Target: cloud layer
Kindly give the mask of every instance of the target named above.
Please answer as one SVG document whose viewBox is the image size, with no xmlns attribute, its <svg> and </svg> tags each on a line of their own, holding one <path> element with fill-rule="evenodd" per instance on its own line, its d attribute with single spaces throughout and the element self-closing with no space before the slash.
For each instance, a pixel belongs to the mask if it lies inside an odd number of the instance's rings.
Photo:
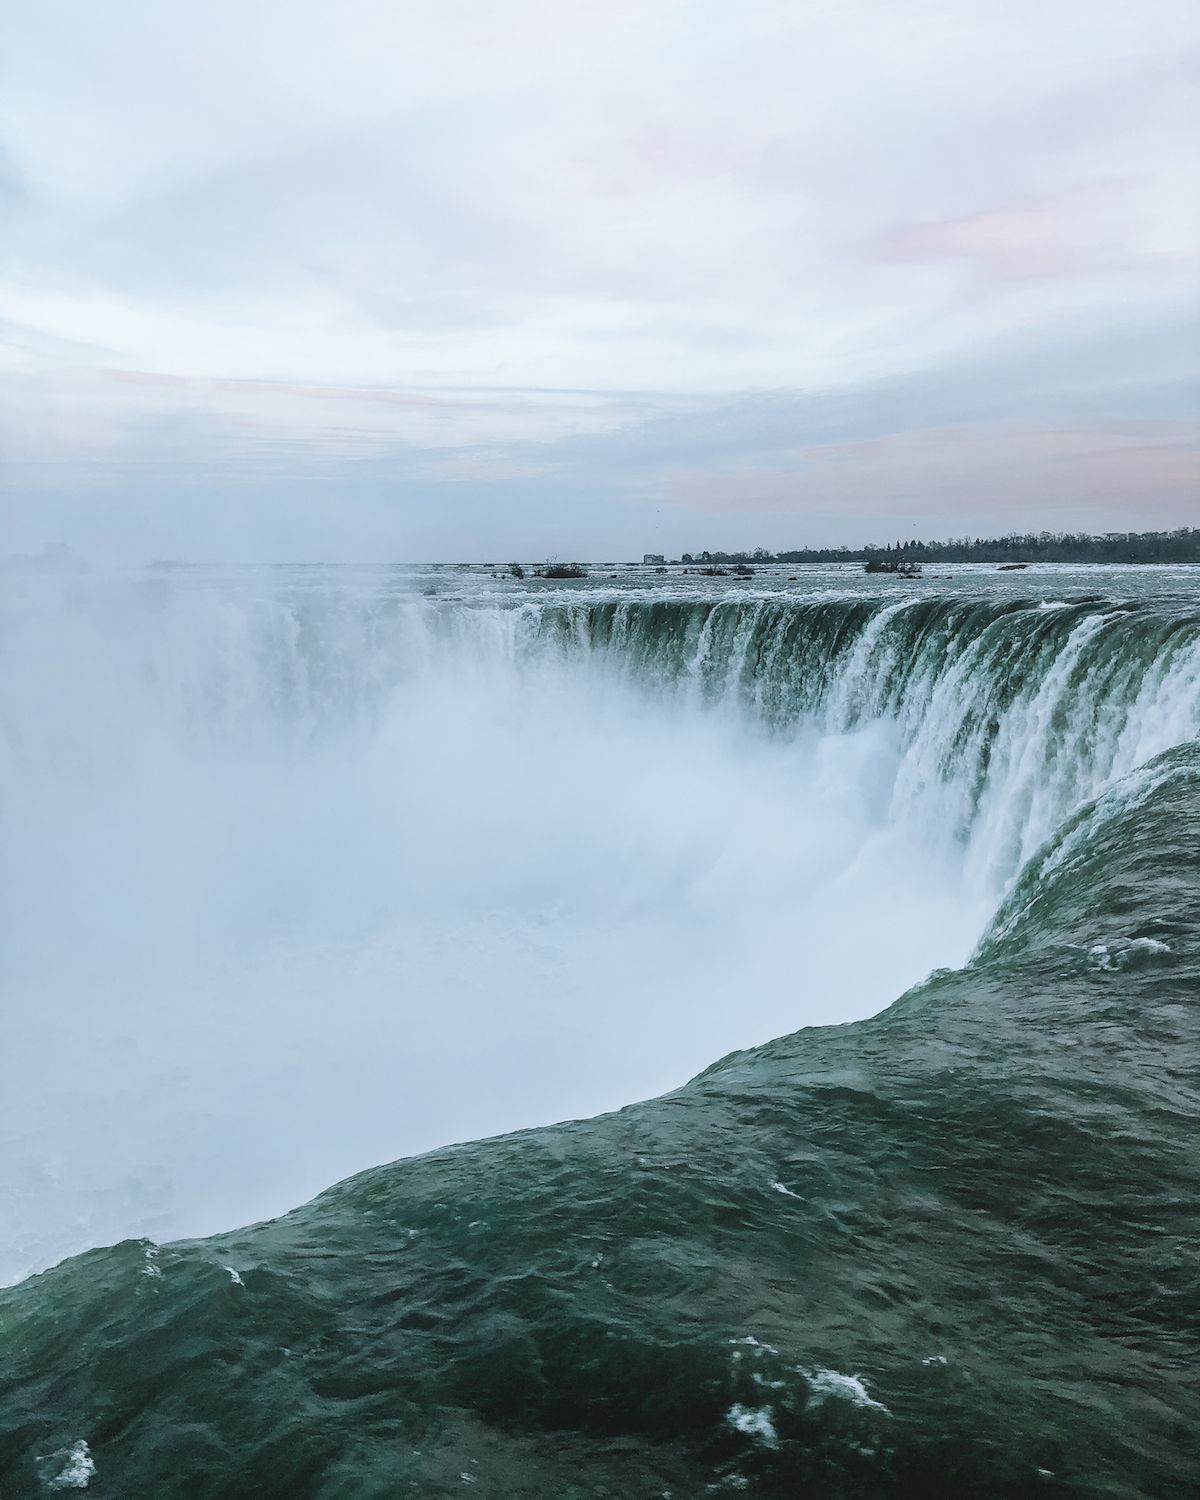
<svg viewBox="0 0 1200 1500">
<path fill-rule="evenodd" d="M 298 556 L 481 556 L 497 550 L 636 553 L 649 546 L 852 542 L 899 528 L 990 530 L 1010 524 L 1151 525 L 1184 521 L 1196 496 L 1197 284 L 1200 24 L 1190 3 L 813 0 L 731 6 L 690 0 L 387 3 L 365 0 L 184 4 L 50 0 L 9 18 L 0 66 L 0 541 L 19 548 L 59 539 L 110 552 Z"/>
</svg>

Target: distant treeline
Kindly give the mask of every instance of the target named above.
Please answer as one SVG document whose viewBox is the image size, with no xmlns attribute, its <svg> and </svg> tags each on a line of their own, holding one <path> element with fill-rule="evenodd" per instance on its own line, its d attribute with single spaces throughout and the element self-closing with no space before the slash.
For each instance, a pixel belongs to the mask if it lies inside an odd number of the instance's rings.
<svg viewBox="0 0 1200 1500">
<path fill-rule="evenodd" d="M 880 557 L 914 563 L 971 562 L 1000 564 L 1046 562 L 1081 563 L 1200 563 L 1200 528 L 1181 528 L 1173 531 L 1114 533 L 1097 536 L 1081 533 L 1030 533 L 991 538 L 954 538 L 944 541 L 907 540 L 883 545 L 869 544 L 859 549 L 839 548 L 803 549 L 773 553 L 758 547 L 749 552 L 705 552 L 681 555 L 682 563 L 856 563 Z"/>
</svg>

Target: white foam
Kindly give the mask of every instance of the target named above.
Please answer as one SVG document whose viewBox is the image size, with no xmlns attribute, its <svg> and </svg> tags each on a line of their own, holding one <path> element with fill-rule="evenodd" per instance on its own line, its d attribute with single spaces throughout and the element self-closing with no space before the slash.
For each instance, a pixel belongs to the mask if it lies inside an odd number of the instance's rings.
<svg viewBox="0 0 1200 1500">
<path fill-rule="evenodd" d="M 859 1407 L 877 1410 L 890 1415 L 887 1406 L 871 1397 L 860 1376 L 846 1374 L 830 1369 L 821 1368 L 811 1371 L 799 1370 L 808 1383 L 811 1396 L 818 1403 L 829 1399 L 846 1400 Z"/>
<path fill-rule="evenodd" d="M 1153 957 L 1169 955 L 1172 950 L 1166 942 L 1148 937 L 1118 939 L 1108 943 L 1097 943 L 1088 949 L 1087 957 L 1093 966 L 1100 971 L 1114 971 L 1122 969 L 1139 956 Z"/>
<path fill-rule="evenodd" d="M 46 1487 L 51 1490 L 86 1489 L 95 1473 L 96 1467 L 91 1455 L 88 1443 L 84 1440 L 79 1440 L 69 1447 L 54 1454 L 45 1462 L 51 1464 L 63 1459 L 63 1466 L 58 1473 L 46 1481 Z"/>
<path fill-rule="evenodd" d="M 759 1408 L 749 1408 L 736 1402 L 729 1410 L 726 1416 L 726 1422 L 737 1431 L 761 1443 L 766 1447 L 773 1448 L 778 1447 L 778 1437 L 773 1420 L 773 1408 L 766 1406 Z"/>
</svg>

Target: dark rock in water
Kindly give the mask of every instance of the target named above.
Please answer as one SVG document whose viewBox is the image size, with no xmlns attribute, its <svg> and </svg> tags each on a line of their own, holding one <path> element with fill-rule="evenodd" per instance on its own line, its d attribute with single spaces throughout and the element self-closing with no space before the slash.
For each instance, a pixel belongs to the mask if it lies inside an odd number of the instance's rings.
<svg viewBox="0 0 1200 1500">
<path fill-rule="evenodd" d="M 1200 750 L 1190 745 L 1167 755 L 1073 818 L 1018 882 L 970 968 L 939 974 L 866 1023 L 804 1031 L 722 1060 L 676 1093 L 606 1117 L 444 1150 L 355 1176 L 282 1219 L 205 1241 L 96 1250 L 0 1295 L 0 1494 L 31 1497 L 86 1469 L 95 1496 L 212 1497 L 572 1496 L 959 1497 L 1124 1500 L 1193 1496 L 1200 1485 L 1198 1220 L 1200 1076 Z"/>
<path fill-rule="evenodd" d="M 998 567 L 997 571 L 1019 571 L 1027 569 L 1028 564 L 1023 562 L 1002 564 Z"/>
</svg>

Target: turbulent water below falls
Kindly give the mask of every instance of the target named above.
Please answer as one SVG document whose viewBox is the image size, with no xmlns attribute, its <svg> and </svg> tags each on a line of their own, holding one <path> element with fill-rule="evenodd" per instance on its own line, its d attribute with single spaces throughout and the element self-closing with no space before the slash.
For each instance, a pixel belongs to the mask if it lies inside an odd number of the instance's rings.
<svg viewBox="0 0 1200 1500">
<path fill-rule="evenodd" d="M 0 1493 L 594 1496 L 690 1494 L 1184 1496 L 1199 1483 L 1197 1005 L 1200 996 L 1200 592 L 1186 570 L 1047 570 L 1003 580 L 970 572 L 916 587 L 813 572 L 716 594 L 639 575 L 559 590 L 446 572 L 282 570 L 19 581 L 2 613 L 6 1068 L 0 1112 L 10 1277 L 85 1245 L 120 1239 L 0 1294 Z M 163 1242 L 282 1210 L 343 1173 L 432 1145 L 432 1154 L 364 1172 L 274 1222 L 204 1240 Z M 665 1096 L 592 1119 L 450 1148 L 441 1142 L 617 1105 L 665 1088 Z"/>
</svg>

